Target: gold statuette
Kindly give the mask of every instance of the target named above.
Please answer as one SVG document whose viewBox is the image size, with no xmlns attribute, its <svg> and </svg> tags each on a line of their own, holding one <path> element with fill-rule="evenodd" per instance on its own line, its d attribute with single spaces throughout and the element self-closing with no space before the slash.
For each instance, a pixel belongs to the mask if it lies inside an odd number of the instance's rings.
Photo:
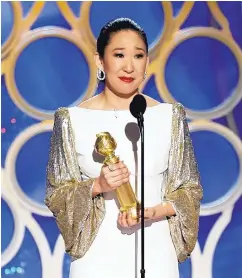
<svg viewBox="0 0 242 278">
<path fill-rule="evenodd" d="M 97 138 L 95 144 L 95 148 L 96 152 L 105 157 L 104 161 L 104 165 L 107 166 L 117 163 L 120 161 L 119 157 L 115 155 L 115 150 L 117 146 L 115 139 L 111 136 L 109 132 L 102 132 L 98 134 L 97 133 Z M 129 182 L 124 184 L 115 189 L 120 206 L 120 211 L 122 212 L 126 211 L 131 213 L 132 218 L 137 219 L 138 215 L 139 206 L 139 202 L 138 202 L 134 192 Z"/>
</svg>

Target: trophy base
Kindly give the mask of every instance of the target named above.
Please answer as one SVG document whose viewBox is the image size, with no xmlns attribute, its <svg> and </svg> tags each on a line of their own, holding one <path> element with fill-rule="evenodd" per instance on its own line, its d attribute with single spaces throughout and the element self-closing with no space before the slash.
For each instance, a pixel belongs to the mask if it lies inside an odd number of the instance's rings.
<svg viewBox="0 0 242 278">
<path fill-rule="evenodd" d="M 120 207 L 120 211 L 123 212 L 127 212 L 131 214 L 132 219 L 137 220 L 140 218 L 139 212 L 140 210 L 140 204 L 138 204 L 140 203 L 136 204 L 136 206 L 130 207 L 129 208 L 125 207 Z"/>
</svg>

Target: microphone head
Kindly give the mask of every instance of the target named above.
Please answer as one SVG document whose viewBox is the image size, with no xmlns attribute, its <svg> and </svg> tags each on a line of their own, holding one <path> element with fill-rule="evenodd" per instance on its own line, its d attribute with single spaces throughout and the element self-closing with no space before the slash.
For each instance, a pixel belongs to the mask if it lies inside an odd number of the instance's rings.
<svg viewBox="0 0 242 278">
<path fill-rule="evenodd" d="M 136 95 L 135 95 L 131 103 L 130 104 L 130 111 L 132 115 L 136 118 L 138 118 L 140 115 L 141 114 L 143 115 L 146 109 L 147 105 L 146 100 L 142 95 L 138 94 Z"/>
</svg>

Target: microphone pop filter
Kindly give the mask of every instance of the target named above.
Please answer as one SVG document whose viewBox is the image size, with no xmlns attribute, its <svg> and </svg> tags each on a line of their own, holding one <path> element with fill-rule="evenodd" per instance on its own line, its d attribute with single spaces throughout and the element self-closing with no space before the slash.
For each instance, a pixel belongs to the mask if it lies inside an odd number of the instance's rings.
<svg viewBox="0 0 242 278">
<path fill-rule="evenodd" d="M 132 115 L 136 118 L 138 118 L 140 115 L 141 114 L 143 115 L 145 112 L 147 105 L 146 100 L 142 95 L 138 94 L 136 95 L 135 95 L 131 103 L 130 104 L 130 111 Z"/>
</svg>

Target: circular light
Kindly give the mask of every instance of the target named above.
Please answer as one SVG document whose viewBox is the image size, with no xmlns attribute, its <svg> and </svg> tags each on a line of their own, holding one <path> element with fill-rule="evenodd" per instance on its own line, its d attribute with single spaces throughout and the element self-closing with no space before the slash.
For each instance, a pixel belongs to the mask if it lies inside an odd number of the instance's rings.
<svg viewBox="0 0 242 278">
<path fill-rule="evenodd" d="M 14 228 L 13 235 L 10 242 L 5 250 L 3 251 L 2 256 L 2 267 L 6 265 L 17 253 L 22 243 L 23 237 L 24 239 L 24 234 L 25 230 L 24 223 L 22 220 L 21 210 L 17 205 L 17 200 L 15 195 L 11 195 L 11 197 L 9 196 L 9 192 L 6 192 L 6 187 L 9 190 L 11 184 L 5 171 L 3 170 L 1 171 L 2 177 L 2 197 L 3 199 L 6 203 L 11 211 L 13 217 L 14 223 Z"/>
<path fill-rule="evenodd" d="M 25 40 L 15 49 L 12 52 L 11 58 L 9 60 L 9 69 L 6 73 L 6 83 L 9 94 L 13 101 L 22 111 L 31 116 L 38 119 L 52 119 L 54 111 L 60 106 L 69 106 L 74 106 L 79 104 L 83 98 L 87 98 L 94 94 L 96 89 L 96 70 L 93 61 L 93 55 L 82 40 L 71 31 L 56 27 L 44 27 L 32 31 L 26 34 Z M 89 67 L 90 76 L 88 78 L 86 69 L 81 58 L 83 53 Z M 43 50 L 38 43 L 40 42 L 48 45 L 49 52 L 43 54 Z M 36 45 L 40 53 L 41 59 L 37 58 L 34 50 Z M 69 48 L 74 52 L 70 57 L 64 55 Z M 75 75 L 70 74 L 74 68 L 70 61 L 76 65 Z M 36 72 L 35 78 L 29 79 L 30 74 Z M 43 67 L 46 68 L 46 72 L 41 71 Z M 15 65 L 16 67 L 16 82 L 15 81 Z M 33 87 L 37 93 L 33 94 Z M 44 92 L 48 92 L 43 99 Z M 38 87 L 40 87 L 40 91 L 36 91 Z M 65 97 L 64 101 L 61 100 L 64 95 Z M 54 64 L 55 70 L 51 69 Z M 58 47 L 55 46 L 58 41 Z M 80 59 L 78 64 L 76 60 Z M 23 62 L 25 70 L 23 71 Z M 81 84 L 81 80 L 85 83 Z M 84 79 L 82 80 L 82 74 Z M 40 39 L 45 38 L 45 40 Z"/>
<path fill-rule="evenodd" d="M 16 164 L 18 156 L 26 142 L 27 142 L 33 137 L 44 132 L 51 131 L 53 127 L 53 123 L 40 123 L 29 127 L 17 136 L 15 140 L 12 144 L 8 151 L 6 159 L 6 171 L 11 181 L 10 185 L 17 198 L 19 198 L 19 201 L 30 211 L 37 214 L 45 216 L 52 216 L 52 214 L 43 203 L 40 203 L 40 195 L 45 194 L 42 192 L 45 188 L 45 184 L 41 183 L 40 188 L 41 188 L 41 193 L 37 192 L 31 188 L 30 192 L 26 191 L 26 187 L 24 192 L 19 183 L 16 174 L 17 173 Z M 36 159 L 36 157 L 32 156 L 27 159 Z M 30 196 L 26 195 L 29 193 Z M 42 168 L 45 169 L 45 167 Z"/>
<path fill-rule="evenodd" d="M 242 97 L 242 56 L 241 51 L 236 43 L 230 39 L 229 39 L 227 35 L 215 29 L 209 28 L 190 28 L 182 31 L 179 31 L 172 41 L 170 43 L 164 50 L 164 51 L 160 57 L 159 64 L 155 77 L 156 77 L 156 84 L 162 99 L 166 102 L 171 103 L 178 101 L 171 95 L 168 89 L 165 79 L 165 70 L 167 63 L 168 59 L 175 48 L 184 41 L 196 37 L 206 37 L 214 39 L 219 41 L 225 44 L 231 50 L 237 61 L 239 70 L 238 73 L 239 78 L 238 83 L 236 88 L 234 88 L 232 94 L 219 104 L 211 109 L 207 109 L 202 111 L 198 110 L 194 110 L 186 108 L 188 118 L 196 119 L 199 118 L 208 119 L 212 119 L 219 118 L 229 113 L 240 101 Z M 192 92 L 189 93 L 192 94 Z"/>
<path fill-rule="evenodd" d="M 215 200 L 205 204 L 201 204 L 201 215 L 210 215 L 222 212 L 228 207 L 231 206 L 238 200 L 242 193 L 242 189 L 241 185 L 242 181 L 242 155 L 241 157 L 242 149 L 242 143 L 239 137 L 229 129 L 219 124 L 212 122 L 204 121 L 195 121 L 190 124 L 190 129 L 192 132 L 199 131 L 207 131 L 214 132 L 220 135 L 226 139 L 230 144 L 234 150 L 237 154 L 239 163 L 238 168 L 238 177 L 236 181 L 231 185 L 229 190 L 222 196 Z M 217 184 L 213 186 L 218 186 Z"/>
</svg>

